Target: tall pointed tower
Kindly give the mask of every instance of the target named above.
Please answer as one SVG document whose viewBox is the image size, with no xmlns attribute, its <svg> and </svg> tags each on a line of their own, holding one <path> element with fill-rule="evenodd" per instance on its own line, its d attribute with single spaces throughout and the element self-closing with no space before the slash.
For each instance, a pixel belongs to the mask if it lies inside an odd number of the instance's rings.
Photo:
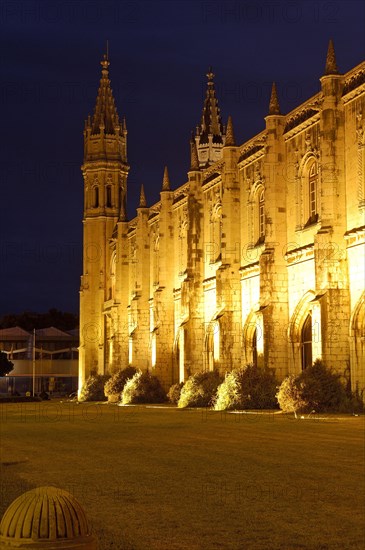
<svg viewBox="0 0 365 550">
<path fill-rule="evenodd" d="M 129 167 L 127 163 L 127 131 L 125 121 L 121 122 L 116 109 L 109 77 L 109 61 L 106 54 L 101 62 L 102 72 L 94 113 L 85 123 L 84 138 L 84 162 L 82 168 L 84 183 L 84 205 L 83 226 L 84 230 L 83 253 L 83 272 L 80 291 L 80 348 L 79 389 L 92 370 L 103 375 L 105 368 L 105 359 L 104 338 L 105 332 L 104 303 L 112 298 L 112 284 L 115 267 L 109 242 L 117 222 L 125 219 L 127 179 Z"/>
<path fill-rule="evenodd" d="M 215 94 L 214 75 L 210 66 L 207 76 L 208 80 L 206 94 L 200 123 L 196 129 L 196 136 L 195 138 L 200 168 L 206 167 L 221 159 L 222 155 L 222 149 L 225 143 L 225 130 L 223 126 L 217 99 Z"/>
</svg>

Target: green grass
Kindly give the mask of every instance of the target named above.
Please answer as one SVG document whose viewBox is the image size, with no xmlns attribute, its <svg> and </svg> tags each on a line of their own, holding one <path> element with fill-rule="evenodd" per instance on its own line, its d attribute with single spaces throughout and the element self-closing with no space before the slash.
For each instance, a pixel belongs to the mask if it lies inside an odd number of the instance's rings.
<svg viewBox="0 0 365 550">
<path fill-rule="evenodd" d="M 62 403 L 42 403 L 1 405 L 2 421 L 1 436 L 1 516 L 13 499 L 25 491 L 38 486 L 53 485 L 71 491 L 82 504 L 95 534 L 99 537 L 99 549 L 172 550 L 226 550 L 362 549 L 364 545 L 364 417 L 293 420 L 281 414 L 243 415 L 197 410 L 180 410 L 173 408 L 120 407 L 109 405 Z"/>
</svg>

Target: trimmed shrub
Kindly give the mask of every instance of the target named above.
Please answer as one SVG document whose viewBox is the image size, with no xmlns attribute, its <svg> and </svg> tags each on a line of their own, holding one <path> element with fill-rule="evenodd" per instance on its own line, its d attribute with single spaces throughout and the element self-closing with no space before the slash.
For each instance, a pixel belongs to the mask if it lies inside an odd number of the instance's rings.
<svg viewBox="0 0 365 550">
<path fill-rule="evenodd" d="M 211 406 L 218 387 L 221 383 L 222 379 L 217 371 L 208 371 L 204 372 L 200 372 L 193 375 L 186 381 L 182 389 L 178 403 L 178 408 L 193 407 L 206 407 Z"/>
<path fill-rule="evenodd" d="M 297 378 L 293 374 L 286 377 L 281 384 L 276 395 L 277 400 L 279 404 L 280 409 L 284 412 L 293 412 L 296 418 L 298 413 L 303 412 L 310 407 L 309 403 L 304 399 L 303 394 L 303 388 Z"/>
<path fill-rule="evenodd" d="M 285 412 L 300 412 L 307 413 L 313 410 L 317 412 L 357 412 L 362 410 L 362 402 L 361 395 L 357 392 L 347 391 L 341 380 L 341 375 L 326 367 L 322 361 L 317 360 L 314 364 L 303 371 L 296 378 L 292 375 L 286 378 L 281 385 L 277 394 L 277 398 L 281 409 Z"/>
<path fill-rule="evenodd" d="M 152 375 L 148 372 L 143 372 L 139 370 L 134 376 L 126 381 L 121 396 L 121 403 L 124 404 L 153 403 L 161 403 L 166 401 L 166 395 L 158 378 Z"/>
<path fill-rule="evenodd" d="M 178 402 L 180 398 L 182 387 L 183 389 L 184 384 L 182 381 L 181 383 L 177 383 L 172 385 L 169 390 L 167 396 L 168 399 L 170 403 L 177 405 Z"/>
<path fill-rule="evenodd" d="M 218 389 L 214 405 L 215 410 L 236 409 L 265 409 L 277 407 L 277 401 L 275 395 L 277 387 L 277 381 L 273 369 L 263 368 L 250 364 L 244 367 L 235 369 L 226 374 L 225 379 Z"/>
<path fill-rule="evenodd" d="M 239 373 L 241 369 L 236 369 L 226 374 L 225 378 L 222 384 L 217 388 L 217 392 L 214 401 L 214 410 L 223 410 L 234 409 L 239 408 L 240 396 L 242 389 L 241 383 L 239 378 Z"/>
<path fill-rule="evenodd" d="M 345 387 L 341 381 L 341 375 L 333 372 L 331 369 L 326 368 L 323 362 L 316 360 L 312 366 L 302 371 L 299 376 L 299 380 L 303 388 L 303 396 L 304 400 L 308 401 L 309 408 L 313 409 L 317 412 L 322 412 L 339 411 L 342 407 L 346 407 L 348 400 L 348 396 Z"/>
<path fill-rule="evenodd" d="M 127 368 L 121 369 L 114 373 L 111 377 L 106 383 L 104 387 L 104 392 L 107 397 L 116 396 L 120 397 L 123 390 L 126 382 L 130 379 L 136 374 L 137 370 L 135 367 L 129 366 Z"/>
<path fill-rule="evenodd" d="M 86 380 L 81 390 L 79 401 L 106 401 L 107 399 L 104 393 L 104 387 L 106 383 L 110 377 L 109 375 L 103 375 L 92 373 Z"/>
</svg>

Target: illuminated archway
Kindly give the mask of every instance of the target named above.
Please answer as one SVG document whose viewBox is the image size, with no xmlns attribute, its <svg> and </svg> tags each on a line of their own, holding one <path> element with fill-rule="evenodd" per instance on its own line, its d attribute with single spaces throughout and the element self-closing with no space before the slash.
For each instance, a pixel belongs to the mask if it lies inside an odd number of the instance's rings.
<svg viewBox="0 0 365 550">
<path fill-rule="evenodd" d="M 322 341 L 321 318 L 321 306 L 320 302 L 321 296 L 316 296 L 314 292 L 310 289 L 302 298 L 297 305 L 292 315 L 288 330 L 288 340 L 291 350 L 291 357 L 294 364 L 294 373 L 298 373 L 304 368 L 306 368 L 316 360 L 322 358 Z"/>
<path fill-rule="evenodd" d="M 263 357 L 264 351 L 263 317 L 261 312 L 252 311 L 247 317 L 243 327 L 242 337 L 243 343 L 243 352 L 244 364 L 253 364 L 257 365 Z"/>
</svg>

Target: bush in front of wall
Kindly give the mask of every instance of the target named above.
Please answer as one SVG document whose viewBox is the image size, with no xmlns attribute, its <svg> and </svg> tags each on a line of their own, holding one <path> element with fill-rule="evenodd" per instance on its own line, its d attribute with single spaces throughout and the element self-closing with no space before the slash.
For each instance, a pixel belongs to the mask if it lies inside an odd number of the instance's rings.
<svg viewBox="0 0 365 550">
<path fill-rule="evenodd" d="M 313 365 L 305 369 L 297 376 L 291 375 L 286 378 L 280 386 L 277 395 L 280 408 L 285 412 L 303 413 L 318 412 L 361 412 L 363 409 L 362 393 L 357 390 L 353 392 L 345 387 L 341 374 L 335 372 L 331 369 L 326 367 L 322 361 L 316 360 Z"/>
<path fill-rule="evenodd" d="M 166 394 L 158 378 L 152 375 L 148 372 L 143 372 L 139 370 L 135 373 L 136 374 L 125 383 L 121 396 L 121 404 L 125 405 L 128 404 L 157 403 L 162 403 L 166 401 Z"/>
<path fill-rule="evenodd" d="M 189 378 L 185 383 L 182 389 L 178 403 L 178 408 L 193 407 L 206 407 L 211 406 L 218 387 L 221 383 L 222 379 L 217 371 L 206 371 L 204 372 L 199 372 L 189 377 Z"/>
<path fill-rule="evenodd" d="M 180 398 L 182 387 L 183 389 L 184 384 L 182 381 L 181 383 L 177 383 L 172 385 L 169 390 L 167 396 L 169 402 L 175 405 L 177 405 L 178 402 Z"/>
<path fill-rule="evenodd" d="M 214 405 L 215 410 L 238 409 L 268 409 L 277 408 L 277 401 L 275 396 L 278 382 L 272 369 L 259 367 L 250 363 L 244 367 L 237 368 L 226 374 L 225 381 L 218 387 Z"/>
<path fill-rule="evenodd" d="M 136 374 L 137 370 L 135 367 L 129 366 L 125 368 L 116 371 L 106 383 L 104 389 L 104 393 L 108 398 L 112 398 L 119 399 L 126 383 L 130 379 Z"/>
<path fill-rule="evenodd" d="M 79 400 L 82 401 L 106 401 L 107 398 L 104 392 L 104 387 L 106 383 L 109 379 L 111 375 L 102 375 L 95 373 L 91 373 L 89 377 L 85 381 L 82 387 Z"/>
</svg>

